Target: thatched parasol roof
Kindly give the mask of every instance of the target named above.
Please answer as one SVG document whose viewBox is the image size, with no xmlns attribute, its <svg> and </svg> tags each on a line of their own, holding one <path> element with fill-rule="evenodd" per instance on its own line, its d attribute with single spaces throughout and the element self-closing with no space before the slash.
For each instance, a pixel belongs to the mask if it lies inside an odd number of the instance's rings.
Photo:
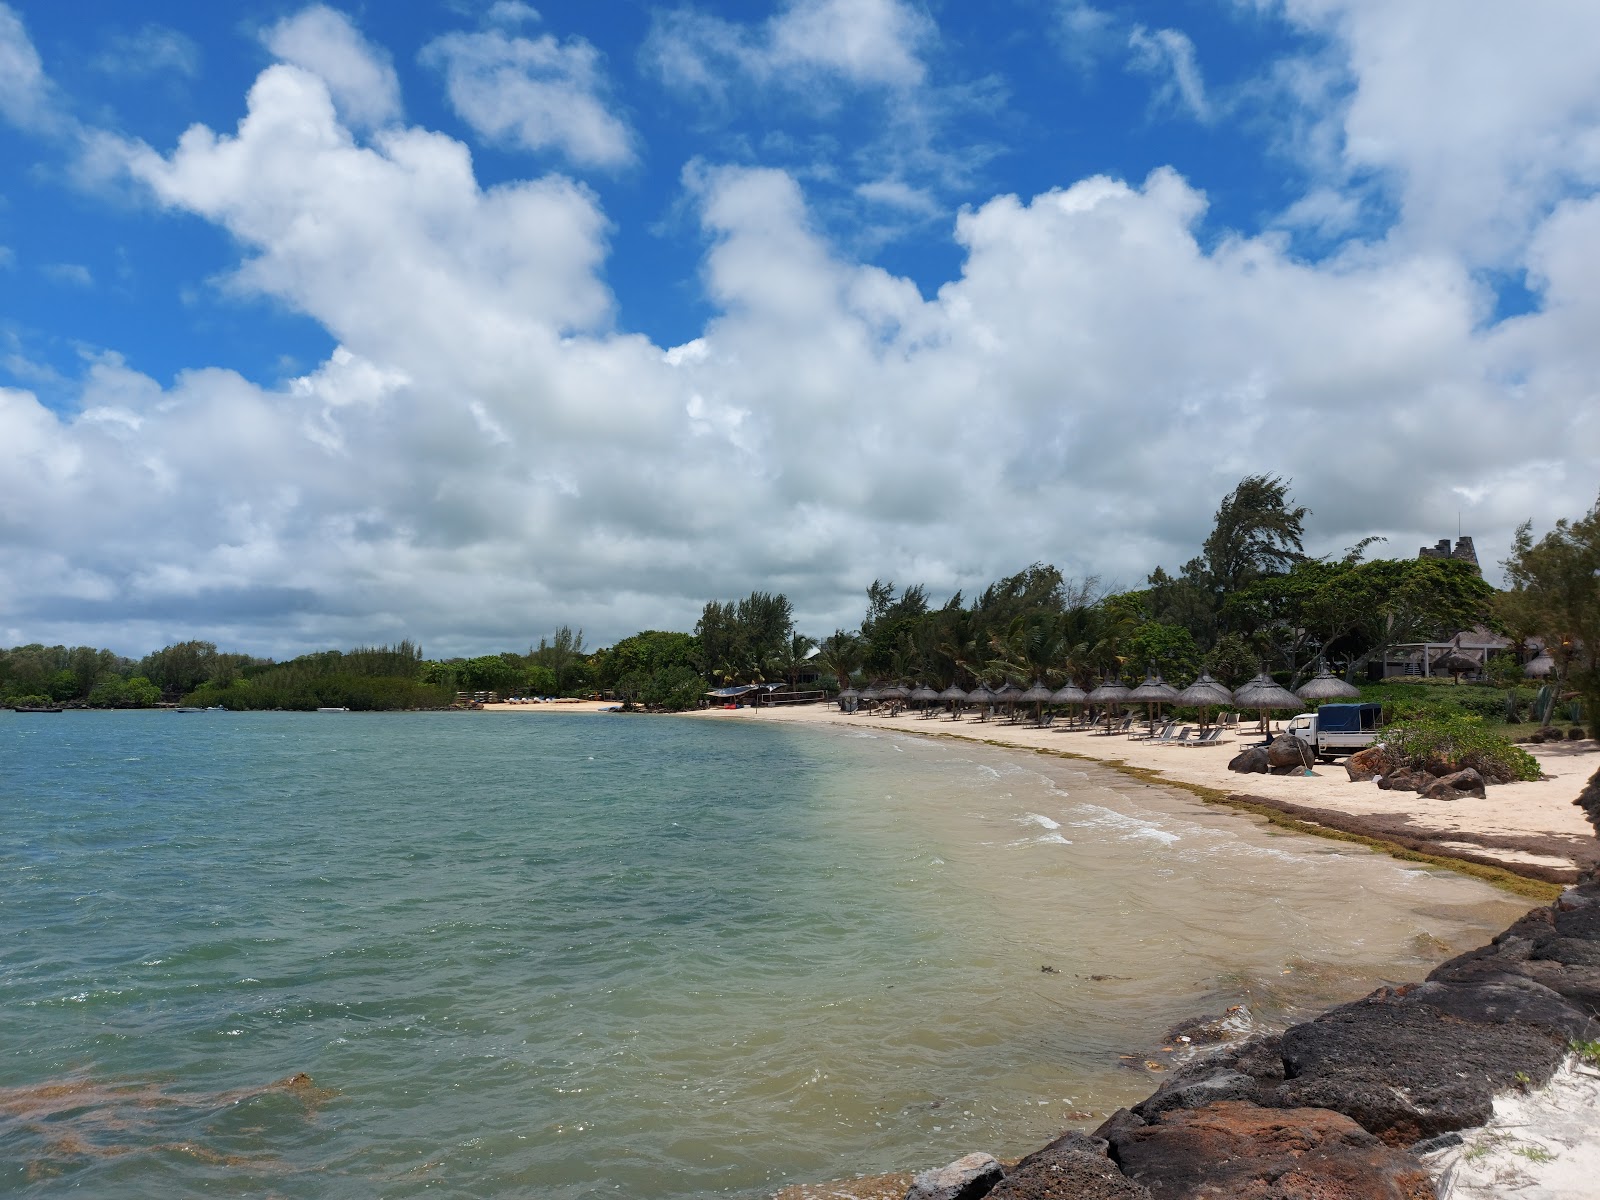
<svg viewBox="0 0 1600 1200">
<path fill-rule="evenodd" d="M 969 697 L 969 692 L 953 684 L 939 693 L 937 698 L 944 701 L 966 701 Z"/>
<path fill-rule="evenodd" d="M 1303 700 L 1313 703 L 1342 699 L 1352 699 L 1360 696 L 1359 689 L 1336 677 L 1324 666 L 1319 673 L 1296 690 L 1296 694 Z"/>
<path fill-rule="evenodd" d="M 1053 692 L 1050 698 L 1050 702 L 1056 704 L 1081 704 L 1087 702 L 1088 696 L 1085 691 L 1071 682 Z"/>
<path fill-rule="evenodd" d="M 1147 676 L 1144 682 L 1127 693 L 1125 699 L 1126 703 L 1168 704 L 1176 703 L 1178 696 L 1177 690 L 1164 682 L 1158 674 L 1153 676 Z"/>
<path fill-rule="evenodd" d="M 1087 699 L 1090 703 L 1101 704 L 1119 704 L 1125 701 L 1130 689 L 1119 681 L 1112 680 L 1101 684 L 1088 694 Z"/>
<path fill-rule="evenodd" d="M 995 702 L 1010 704 L 1020 699 L 1022 691 L 1016 684 L 1008 681 L 995 691 Z"/>
<path fill-rule="evenodd" d="M 1041 683 L 1036 681 L 1030 688 L 1023 692 L 1017 698 L 1019 702 L 1047 703 L 1051 701 L 1053 693 Z"/>
<path fill-rule="evenodd" d="M 940 699 L 940 694 L 929 686 L 919 684 L 910 694 L 910 699 L 919 702 L 935 701 Z"/>
<path fill-rule="evenodd" d="M 840 699 L 860 699 L 862 694 L 858 690 L 853 687 L 848 687 L 837 694 Z"/>
<path fill-rule="evenodd" d="M 1432 663 L 1433 670 L 1441 670 L 1454 675 L 1477 671 L 1481 669 L 1481 664 L 1475 659 L 1456 651 L 1450 651 Z"/>
<path fill-rule="evenodd" d="M 873 684 L 861 690 L 860 698 L 866 700 L 878 700 L 883 698 L 883 690 L 879 685 Z"/>
<path fill-rule="evenodd" d="M 1234 703 L 1234 696 L 1232 692 L 1216 680 L 1207 672 L 1203 672 L 1191 685 L 1179 692 L 1177 702 L 1183 705 L 1195 707 L 1224 706 Z"/>
<path fill-rule="evenodd" d="M 1549 678 L 1555 672 L 1555 662 L 1547 651 L 1541 650 L 1539 654 L 1523 666 L 1523 673 L 1526 678 Z"/>
<path fill-rule="evenodd" d="M 899 700 L 906 700 L 910 698 L 910 690 L 899 684 L 892 684 L 880 690 L 880 699 Z"/>
<path fill-rule="evenodd" d="M 1262 672 L 1234 692 L 1235 701 L 1240 707 L 1263 711 L 1274 710 L 1297 712 L 1306 707 L 1299 697 L 1274 682 L 1266 672 Z"/>
<path fill-rule="evenodd" d="M 996 701 L 997 696 L 995 692 L 980 683 L 979 685 L 967 693 L 967 700 L 972 703 L 979 704 L 990 704 Z"/>
</svg>

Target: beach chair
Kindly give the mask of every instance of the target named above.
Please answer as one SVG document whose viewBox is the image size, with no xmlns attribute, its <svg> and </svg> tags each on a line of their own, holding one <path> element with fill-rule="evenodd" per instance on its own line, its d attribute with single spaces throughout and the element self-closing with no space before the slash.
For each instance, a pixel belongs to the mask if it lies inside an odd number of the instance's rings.
<svg viewBox="0 0 1600 1200">
<path fill-rule="evenodd" d="M 1165 744 L 1172 745 L 1183 745 L 1188 744 L 1193 731 L 1193 727 L 1185 725 L 1177 735 Z"/>
<path fill-rule="evenodd" d="M 1050 712 L 1044 714 L 1041 720 L 1037 723 L 1039 728 L 1051 728 L 1055 719 L 1055 712 Z"/>
<path fill-rule="evenodd" d="M 1185 744 L 1190 747 L 1208 746 L 1221 744 L 1222 726 L 1213 726 L 1191 742 Z"/>
</svg>

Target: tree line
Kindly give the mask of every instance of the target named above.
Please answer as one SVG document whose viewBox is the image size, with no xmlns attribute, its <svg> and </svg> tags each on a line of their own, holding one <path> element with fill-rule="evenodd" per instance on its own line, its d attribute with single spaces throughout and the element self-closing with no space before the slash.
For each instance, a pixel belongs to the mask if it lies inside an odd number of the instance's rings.
<svg viewBox="0 0 1600 1200">
<path fill-rule="evenodd" d="M 1335 557 L 1304 553 L 1306 508 L 1295 503 L 1283 478 L 1247 475 L 1220 503 L 1199 553 L 1174 568 L 1156 567 L 1140 588 L 1117 591 L 1094 577 L 1073 579 L 1041 561 L 994 582 L 970 597 L 960 591 L 936 604 L 925 585 L 876 580 L 868 587 L 860 624 L 815 638 L 798 630 L 786 595 L 757 591 L 736 601 L 708 600 L 692 632 L 646 630 L 599 649 L 585 649 L 583 631 L 565 627 L 525 651 L 430 661 L 413 642 L 307 654 L 284 663 L 223 651 L 203 640 L 175 643 L 136 661 L 95 648 L 30 645 L 0 651 L 0 701 L 136 707 L 177 700 L 239 709 L 340 707 L 379 709 L 447 707 L 461 691 L 534 696 L 605 695 L 648 707 L 677 710 L 699 704 L 708 688 L 733 683 L 816 683 L 828 687 L 888 680 L 934 686 L 1071 681 L 1087 688 L 1111 676 L 1132 683 L 1152 672 L 1184 684 L 1204 669 L 1231 687 L 1264 669 L 1292 688 L 1325 663 L 1352 680 L 1399 644 L 1441 640 L 1480 624 L 1516 639 L 1541 638 L 1556 664 L 1556 687 L 1583 700 L 1592 726 L 1600 704 L 1600 502 L 1583 518 L 1562 520 L 1539 540 L 1525 523 L 1505 564 L 1508 590 L 1496 592 L 1469 563 L 1446 558 L 1387 559 L 1370 555 L 1379 538 L 1366 538 Z"/>
</svg>

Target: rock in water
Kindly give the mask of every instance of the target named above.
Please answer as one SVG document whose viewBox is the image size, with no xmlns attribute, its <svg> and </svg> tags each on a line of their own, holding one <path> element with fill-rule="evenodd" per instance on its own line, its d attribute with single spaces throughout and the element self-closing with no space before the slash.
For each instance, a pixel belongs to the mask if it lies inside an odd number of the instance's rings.
<svg viewBox="0 0 1600 1200">
<path fill-rule="evenodd" d="M 1267 753 L 1263 748 L 1253 747 L 1243 751 L 1234 757 L 1227 766 L 1232 771 L 1243 773 L 1267 773 L 1269 766 Z"/>
<path fill-rule="evenodd" d="M 1305 767 L 1316 761 L 1315 747 L 1295 736 L 1288 734 L 1280 734 L 1266 748 L 1269 767 Z"/>
<path fill-rule="evenodd" d="M 1161 1197 L 1258 1197 L 1267 1200 L 1433 1200 L 1434 1190 L 1428 1173 L 1414 1156 L 1383 1144 L 1348 1117 L 1320 1109 L 1265 1109 L 1246 1101 L 1222 1101 L 1200 1109 L 1178 1109 L 1160 1115 L 1154 1123 L 1140 1126 L 1136 1117 L 1108 1130 L 1112 1154 L 1125 1175 Z"/>
<path fill-rule="evenodd" d="M 1150 1200 L 1150 1191 L 1126 1178 L 1106 1155 L 1107 1142 L 1080 1133 L 1069 1132 L 1035 1153 L 1025 1157 L 989 1196 L 993 1200 Z"/>
<path fill-rule="evenodd" d="M 1370 746 L 1351 755 L 1346 759 L 1345 766 L 1351 782 L 1363 782 L 1388 773 L 1391 766 L 1386 748 L 1377 746 Z"/>
<path fill-rule="evenodd" d="M 1438 779 L 1422 788 L 1421 793 L 1425 798 L 1446 801 L 1456 800 L 1465 795 L 1481 799 L 1485 798 L 1485 781 L 1477 771 L 1471 768 L 1466 768 Z"/>
<path fill-rule="evenodd" d="M 923 1172 L 915 1176 L 904 1200 L 977 1200 L 988 1195 L 1003 1176 L 1003 1171 L 998 1161 L 986 1153 L 971 1153 L 944 1167 Z"/>
</svg>

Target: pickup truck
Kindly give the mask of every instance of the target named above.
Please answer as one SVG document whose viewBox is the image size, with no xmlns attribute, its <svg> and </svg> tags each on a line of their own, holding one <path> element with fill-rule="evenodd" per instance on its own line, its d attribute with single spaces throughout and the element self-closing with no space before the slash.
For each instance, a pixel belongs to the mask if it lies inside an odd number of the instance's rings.
<svg viewBox="0 0 1600 1200">
<path fill-rule="evenodd" d="M 1301 714 L 1292 718 L 1284 731 L 1313 746 L 1318 757 L 1327 760 L 1368 747 L 1376 739 L 1381 718 L 1381 705 L 1376 703 L 1323 704 L 1313 713 Z"/>
</svg>

